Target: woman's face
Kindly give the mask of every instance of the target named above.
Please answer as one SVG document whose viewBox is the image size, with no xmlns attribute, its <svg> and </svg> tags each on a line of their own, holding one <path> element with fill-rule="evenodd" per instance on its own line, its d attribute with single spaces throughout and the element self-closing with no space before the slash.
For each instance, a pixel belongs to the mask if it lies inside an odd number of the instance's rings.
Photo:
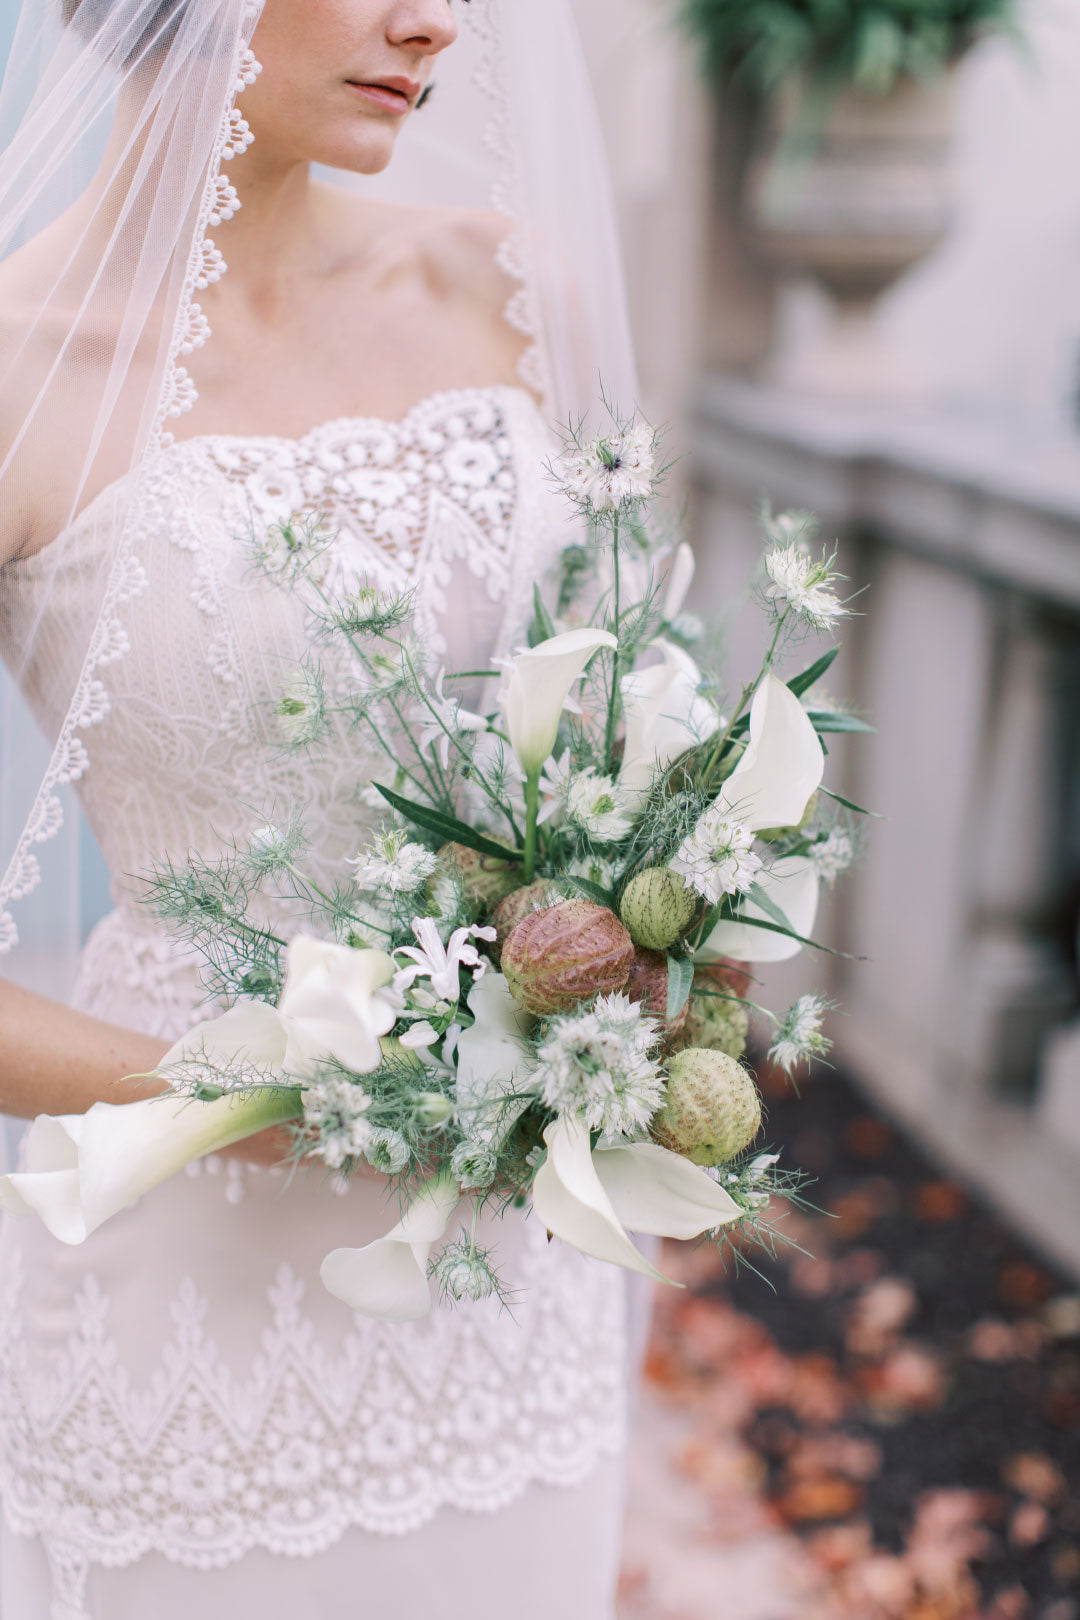
<svg viewBox="0 0 1080 1620">
<path fill-rule="evenodd" d="M 244 92 L 240 106 L 255 135 L 260 158 L 287 163 L 312 161 L 360 173 L 379 173 L 389 163 L 397 136 L 427 84 L 435 58 L 455 40 L 458 28 L 451 8 L 458 0 L 267 0 L 252 45 L 264 73 Z"/>
</svg>

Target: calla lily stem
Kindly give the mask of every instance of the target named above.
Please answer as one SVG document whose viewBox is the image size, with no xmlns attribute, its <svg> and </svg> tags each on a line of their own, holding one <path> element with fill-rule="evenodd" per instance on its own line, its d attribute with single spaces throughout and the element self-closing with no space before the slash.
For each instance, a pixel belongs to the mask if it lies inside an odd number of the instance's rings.
<svg viewBox="0 0 1080 1620">
<path fill-rule="evenodd" d="M 523 866 L 523 875 L 526 885 L 532 882 L 534 878 L 537 848 L 540 789 L 540 771 L 527 774 L 525 786 L 526 821 Z"/>
</svg>

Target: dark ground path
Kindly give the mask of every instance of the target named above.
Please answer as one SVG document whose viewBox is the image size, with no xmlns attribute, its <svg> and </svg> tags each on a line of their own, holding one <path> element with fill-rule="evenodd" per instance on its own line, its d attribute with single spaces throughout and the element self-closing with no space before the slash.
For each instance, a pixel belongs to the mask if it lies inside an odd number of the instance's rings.
<svg viewBox="0 0 1080 1620">
<path fill-rule="evenodd" d="M 708 1252 L 673 1246 L 667 1257 L 691 1288 L 660 1295 L 634 1471 L 624 1586 L 628 1620 L 1080 1620 L 1080 1286 L 1043 1263 L 983 1205 L 942 1174 L 876 1114 L 843 1078 L 822 1069 L 794 1096 L 784 1082 L 762 1076 L 769 1107 L 768 1139 L 817 1180 L 810 1194 L 826 1215 L 788 1214 L 783 1227 L 801 1246 L 762 1264 L 777 1290 L 749 1271 L 724 1275 Z"/>
</svg>

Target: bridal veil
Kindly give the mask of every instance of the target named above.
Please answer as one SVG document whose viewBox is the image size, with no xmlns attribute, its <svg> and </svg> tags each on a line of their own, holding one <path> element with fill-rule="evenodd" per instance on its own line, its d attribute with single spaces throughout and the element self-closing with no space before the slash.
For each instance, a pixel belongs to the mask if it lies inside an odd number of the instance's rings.
<svg viewBox="0 0 1080 1620">
<path fill-rule="evenodd" d="M 243 157 L 253 137 L 243 114 L 243 93 L 258 71 L 258 0 L 25 0 L 0 99 L 0 644 L 10 674 L 0 706 L 0 972 L 17 971 L 16 944 L 47 946 L 48 973 L 36 985 L 62 995 L 68 968 L 63 951 L 79 945 L 79 838 L 72 786 L 94 769 L 94 732 L 110 713 L 110 670 L 126 653 L 125 606 L 141 588 L 131 544 L 139 510 L 137 488 L 118 527 L 109 494 L 151 468 L 197 395 L 199 349 L 213 338 L 199 303 L 200 291 L 227 271 L 229 219 L 243 202 Z M 635 387 L 611 195 L 596 116 L 568 0 L 454 0 L 462 34 L 439 62 L 432 97 L 411 119 L 389 170 L 375 179 L 329 171 L 323 177 L 392 200 L 493 210 L 507 222 L 497 255 L 515 288 L 505 318 L 527 338 L 522 377 L 556 423 L 595 407 L 601 390 L 625 405 Z M 62 720 L 40 741 L 16 693 L 42 652 L 37 623 L 13 622 L 11 585 L 28 558 L 51 592 L 79 591 L 96 603 L 86 644 L 48 651 L 62 658 L 71 695 Z"/>
</svg>

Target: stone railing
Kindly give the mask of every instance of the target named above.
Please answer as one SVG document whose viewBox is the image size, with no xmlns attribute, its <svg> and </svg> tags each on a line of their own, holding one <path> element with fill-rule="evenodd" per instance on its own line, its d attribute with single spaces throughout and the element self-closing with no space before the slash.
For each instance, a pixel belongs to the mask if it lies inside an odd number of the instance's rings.
<svg viewBox="0 0 1080 1620">
<path fill-rule="evenodd" d="M 874 738 L 837 739 L 826 779 L 847 796 L 878 811 L 861 859 L 825 912 L 822 938 L 859 958 L 829 957 L 815 967 L 821 983 L 844 1007 L 833 1028 L 839 1057 L 872 1094 L 1054 1255 L 1080 1271 L 1080 1023 L 1076 963 L 1080 860 L 1080 445 L 1025 445 L 1014 427 L 952 415 L 833 404 L 715 377 L 702 388 L 697 418 L 694 469 L 702 596 L 731 598 L 760 558 L 753 513 L 760 502 L 813 509 L 840 544 L 841 564 L 859 598 L 830 681 L 834 694 L 854 702 L 879 728 Z M 775 1006 L 789 988 L 778 973 L 768 986 Z"/>
</svg>

